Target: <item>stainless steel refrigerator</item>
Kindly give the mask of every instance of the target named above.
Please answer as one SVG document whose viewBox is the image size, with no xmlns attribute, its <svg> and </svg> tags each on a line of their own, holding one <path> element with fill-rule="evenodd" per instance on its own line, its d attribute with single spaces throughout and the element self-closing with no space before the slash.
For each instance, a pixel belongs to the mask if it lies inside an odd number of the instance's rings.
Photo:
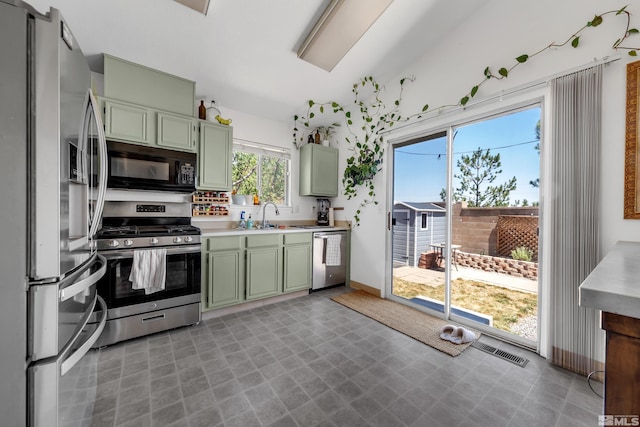
<svg viewBox="0 0 640 427">
<path fill-rule="evenodd" d="M 106 146 L 100 116 L 90 89 L 90 72 L 87 62 L 71 32 L 56 9 L 42 15 L 21 1 L 0 0 L 0 217 L 0 379 L 0 424 L 4 426 L 40 426 L 87 425 L 95 393 L 96 355 L 90 349 L 104 326 L 106 310 L 96 291 L 96 283 L 104 273 L 107 262 L 96 252 L 93 237 L 98 228 L 106 187 Z M 91 327 L 87 321 L 94 311 L 102 313 L 100 322 Z"/>
</svg>

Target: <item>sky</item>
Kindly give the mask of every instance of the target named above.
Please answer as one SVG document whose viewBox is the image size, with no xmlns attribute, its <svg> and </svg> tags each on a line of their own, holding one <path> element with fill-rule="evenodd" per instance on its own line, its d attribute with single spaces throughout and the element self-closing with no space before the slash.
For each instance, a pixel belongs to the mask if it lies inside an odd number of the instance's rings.
<svg viewBox="0 0 640 427">
<path fill-rule="evenodd" d="M 538 189 L 528 183 L 540 177 L 539 153 L 535 149 L 537 142 L 535 128 L 540 116 L 540 107 L 534 107 L 529 109 L 490 119 L 457 128 L 453 148 L 453 174 L 458 174 L 457 161 L 463 155 L 469 155 L 480 146 L 483 150 L 490 149 L 491 155 L 500 154 L 502 172 L 492 185 L 500 185 L 515 176 L 517 180 L 517 189 L 510 194 L 511 205 L 517 200 L 526 200 L 530 203 L 539 201 Z M 441 201 L 440 192 L 446 185 L 446 136 L 402 147 L 396 149 L 394 156 L 394 197 L 395 201 L 418 202 L 428 202 Z M 454 189 L 460 184 L 454 177 L 453 185 Z"/>
</svg>

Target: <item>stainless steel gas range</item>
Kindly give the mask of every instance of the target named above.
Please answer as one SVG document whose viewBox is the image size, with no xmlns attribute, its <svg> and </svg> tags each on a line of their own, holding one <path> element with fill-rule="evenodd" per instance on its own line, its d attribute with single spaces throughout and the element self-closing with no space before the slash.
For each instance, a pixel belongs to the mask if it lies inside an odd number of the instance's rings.
<svg viewBox="0 0 640 427">
<path fill-rule="evenodd" d="M 190 224 L 190 205 L 185 203 L 116 202 L 107 200 L 104 209 L 102 226 L 97 235 L 98 252 L 107 259 L 107 271 L 104 277 L 98 284 L 98 293 L 106 302 L 108 310 L 106 327 L 95 347 L 101 347 L 125 340 L 196 323 L 201 320 L 201 267 L 200 230 Z M 162 284 L 158 288 L 158 276 Z"/>
</svg>

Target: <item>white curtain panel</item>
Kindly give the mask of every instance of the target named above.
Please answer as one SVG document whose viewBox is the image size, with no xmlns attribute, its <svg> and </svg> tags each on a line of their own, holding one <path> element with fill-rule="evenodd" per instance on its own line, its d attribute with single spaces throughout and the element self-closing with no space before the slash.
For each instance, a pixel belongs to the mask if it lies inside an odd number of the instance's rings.
<svg viewBox="0 0 640 427">
<path fill-rule="evenodd" d="M 602 78 L 603 64 L 591 68 L 554 79 L 551 84 L 551 97 L 552 137 L 550 142 L 552 191 L 549 209 L 551 230 L 549 273 L 550 277 L 550 330 L 551 358 L 553 363 L 578 373 L 585 374 L 602 368 L 605 346 L 604 333 L 600 328 L 600 311 L 579 306 L 579 286 L 600 260 L 599 174 L 600 168 Z"/>
</svg>

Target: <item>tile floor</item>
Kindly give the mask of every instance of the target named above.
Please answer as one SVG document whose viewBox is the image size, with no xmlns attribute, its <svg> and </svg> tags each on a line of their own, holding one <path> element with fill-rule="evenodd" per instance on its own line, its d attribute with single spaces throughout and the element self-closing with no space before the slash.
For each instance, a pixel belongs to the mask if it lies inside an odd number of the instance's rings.
<svg viewBox="0 0 640 427">
<path fill-rule="evenodd" d="M 585 378 L 555 367 L 534 354 L 505 344 L 483 335 L 481 341 L 526 357 L 531 361 L 523 368 L 471 347 L 455 359 L 329 300 L 329 296 L 346 290 L 340 288 L 318 292 L 308 296 L 202 322 L 198 325 L 110 346 L 99 351 L 97 398 L 92 417 L 91 426 L 242 426 L 385 426 L 596 426 L 603 401 L 590 391 Z"/>
</svg>

